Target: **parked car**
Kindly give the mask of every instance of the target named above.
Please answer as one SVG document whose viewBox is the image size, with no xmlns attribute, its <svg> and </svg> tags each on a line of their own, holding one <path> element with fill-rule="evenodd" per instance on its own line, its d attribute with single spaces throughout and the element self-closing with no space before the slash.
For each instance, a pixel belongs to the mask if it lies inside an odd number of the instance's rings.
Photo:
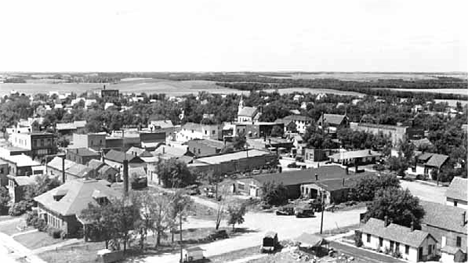
<svg viewBox="0 0 468 263">
<path fill-rule="evenodd" d="M 187 248 L 183 249 L 182 253 L 183 255 L 183 262 L 195 262 L 203 260 L 205 258 L 203 254 L 203 249 L 199 247 L 190 247 L 192 248 Z"/>
<path fill-rule="evenodd" d="M 271 253 L 275 251 L 278 247 L 279 245 L 278 236 L 276 232 L 274 232 L 270 231 L 266 233 L 262 241 L 262 244 L 260 248 L 261 253 Z"/>
<path fill-rule="evenodd" d="M 204 188 L 204 191 L 207 197 L 212 198 L 214 198 L 215 194 L 215 189 L 214 189 L 211 187 L 208 187 Z"/>
<path fill-rule="evenodd" d="M 305 206 L 301 207 L 295 207 L 294 211 L 297 218 L 312 217 L 314 216 L 314 212 L 313 208 L 309 207 L 304 207 Z"/>
<path fill-rule="evenodd" d="M 199 188 L 198 185 L 191 185 L 184 188 L 186 189 L 186 193 L 190 195 L 199 195 L 201 193 Z"/>
<path fill-rule="evenodd" d="M 290 206 L 282 206 L 284 207 L 280 207 L 276 212 L 276 215 L 293 215 L 295 214 L 294 207 Z"/>
<path fill-rule="evenodd" d="M 263 201 L 260 203 L 261 210 L 262 209 L 269 209 L 273 206 Z"/>
<path fill-rule="evenodd" d="M 288 168 L 300 168 L 299 164 L 298 166 L 296 162 L 293 162 L 287 165 Z"/>
</svg>

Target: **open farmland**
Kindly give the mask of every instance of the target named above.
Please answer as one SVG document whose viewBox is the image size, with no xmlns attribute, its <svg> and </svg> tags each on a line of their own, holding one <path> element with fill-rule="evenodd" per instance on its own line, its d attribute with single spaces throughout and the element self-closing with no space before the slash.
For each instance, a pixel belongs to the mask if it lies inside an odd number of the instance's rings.
<svg viewBox="0 0 468 263">
<path fill-rule="evenodd" d="M 364 94 L 350 91 L 345 91 L 330 89 L 318 89 L 310 88 L 298 87 L 296 88 L 291 88 L 277 89 L 277 90 L 281 95 L 295 92 L 299 92 L 315 94 L 326 93 L 340 95 L 348 95 L 353 96 L 364 97 Z M 277 91 L 274 89 L 266 89 L 265 92 L 272 92 Z"/>
<path fill-rule="evenodd" d="M 242 91 L 217 86 L 214 82 L 197 80 L 195 81 L 177 81 L 150 79 L 137 79 L 135 80 L 128 80 L 114 84 L 96 83 L 11 83 L 6 83 L 0 84 L 0 95 L 3 96 L 10 93 L 10 91 L 14 90 L 20 93 L 31 94 L 42 92 L 57 91 L 61 93 L 72 92 L 79 93 L 91 90 L 100 90 L 104 84 L 109 89 L 118 89 L 123 93 L 139 93 L 144 92 L 149 93 L 163 93 L 176 96 L 187 94 L 196 94 L 202 91 L 221 94 L 238 93 Z"/>
<path fill-rule="evenodd" d="M 438 93 L 445 94 L 454 94 L 467 95 L 468 93 L 468 89 L 393 89 L 396 90 L 401 91 L 420 92 Z"/>
<path fill-rule="evenodd" d="M 336 79 L 346 81 L 376 81 L 380 79 L 391 79 L 414 80 L 422 80 L 435 79 L 438 77 L 453 77 L 458 78 L 467 79 L 468 77 L 466 73 L 389 73 L 367 72 L 322 72 L 318 73 L 296 73 L 291 75 L 291 79 Z"/>
</svg>

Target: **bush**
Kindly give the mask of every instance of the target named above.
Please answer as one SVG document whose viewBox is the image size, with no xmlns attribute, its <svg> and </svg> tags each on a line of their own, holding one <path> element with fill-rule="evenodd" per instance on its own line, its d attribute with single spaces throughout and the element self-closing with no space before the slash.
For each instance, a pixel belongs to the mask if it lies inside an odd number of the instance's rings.
<svg viewBox="0 0 468 263">
<path fill-rule="evenodd" d="M 8 212 L 10 216 L 19 216 L 31 210 L 32 206 L 32 205 L 30 202 L 26 201 L 21 201 L 17 203 L 16 203 L 12 206 L 10 208 Z"/>
<path fill-rule="evenodd" d="M 363 245 L 362 238 L 362 233 L 358 231 L 356 231 L 354 237 L 354 239 L 356 247 L 361 247 Z"/>
<path fill-rule="evenodd" d="M 396 251 L 392 253 L 392 256 L 396 258 L 401 258 L 401 254 L 400 251 Z"/>
<path fill-rule="evenodd" d="M 33 211 L 27 213 L 26 222 L 27 226 L 34 226 L 39 218 L 37 212 Z"/>
<path fill-rule="evenodd" d="M 60 238 L 62 239 L 66 239 L 68 236 L 66 232 L 62 230 L 60 233 Z"/>
<path fill-rule="evenodd" d="M 48 228 L 48 226 L 44 219 L 40 218 L 39 218 L 33 226 L 35 228 L 42 232 L 46 232 Z"/>
</svg>

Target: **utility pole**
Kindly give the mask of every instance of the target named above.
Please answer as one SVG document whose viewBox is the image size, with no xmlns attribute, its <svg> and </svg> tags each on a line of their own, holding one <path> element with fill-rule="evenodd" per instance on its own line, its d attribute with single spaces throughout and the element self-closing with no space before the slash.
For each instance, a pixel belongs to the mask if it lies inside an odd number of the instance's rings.
<svg viewBox="0 0 468 263">
<path fill-rule="evenodd" d="M 325 208 L 324 203 L 324 194 L 323 189 L 321 194 L 322 202 L 322 208 L 321 221 L 320 230 L 320 234 L 322 234 L 323 230 L 323 224 L 324 212 Z"/>
<path fill-rule="evenodd" d="M 180 234 L 180 241 L 179 239 L 180 245 L 180 262 L 182 263 L 183 261 L 183 248 L 182 239 L 183 241 L 182 236 L 182 211 L 180 211 L 179 216 L 179 222 L 180 232 L 179 230 Z"/>
</svg>

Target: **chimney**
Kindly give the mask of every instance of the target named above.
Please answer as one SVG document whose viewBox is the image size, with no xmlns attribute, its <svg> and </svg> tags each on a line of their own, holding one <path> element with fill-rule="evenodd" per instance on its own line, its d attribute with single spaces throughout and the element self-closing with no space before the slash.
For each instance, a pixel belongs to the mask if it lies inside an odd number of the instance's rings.
<svg viewBox="0 0 468 263">
<path fill-rule="evenodd" d="M 414 221 L 411 221 L 411 232 L 415 231 L 414 230 Z"/>
<path fill-rule="evenodd" d="M 368 152 L 369 154 L 370 156 L 372 154 L 370 148 Z"/>
<path fill-rule="evenodd" d="M 63 155 L 62 158 L 62 183 L 65 183 L 66 179 L 65 166 L 65 155 Z"/>
<path fill-rule="evenodd" d="M 466 222 L 466 211 L 463 211 L 462 216 L 462 220 L 461 225 L 462 227 L 465 226 Z"/>
<path fill-rule="evenodd" d="M 163 145 L 162 149 L 162 153 L 165 154 L 165 147 Z"/>
<path fill-rule="evenodd" d="M 101 148 L 101 153 L 100 151 L 101 155 L 101 160 L 105 165 L 105 157 L 104 152 Z"/>
<path fill-rule="evenodd" d="M 345 178 L 343 178 L 342 181 L 342 186 L 345 186 Z"/>
<path fill-rule="evenodd" d="M 315 177 L 317 181 L 318 179 L 318 174 L 315 174 Z"/>
<path fill-rule="evenodd" d="M 128 196 L 129 184 L 128 167 L 128 160 L 124 160 L 123 163 L 123 176 L 124 192 L 124 196 Z"/>
<path fill-rule="evenodd" d="M 389 221 L 388 216 L 385 216 L 384 219 L 384 227 L 387 227 L 389 225 Z"/>
</svg>

